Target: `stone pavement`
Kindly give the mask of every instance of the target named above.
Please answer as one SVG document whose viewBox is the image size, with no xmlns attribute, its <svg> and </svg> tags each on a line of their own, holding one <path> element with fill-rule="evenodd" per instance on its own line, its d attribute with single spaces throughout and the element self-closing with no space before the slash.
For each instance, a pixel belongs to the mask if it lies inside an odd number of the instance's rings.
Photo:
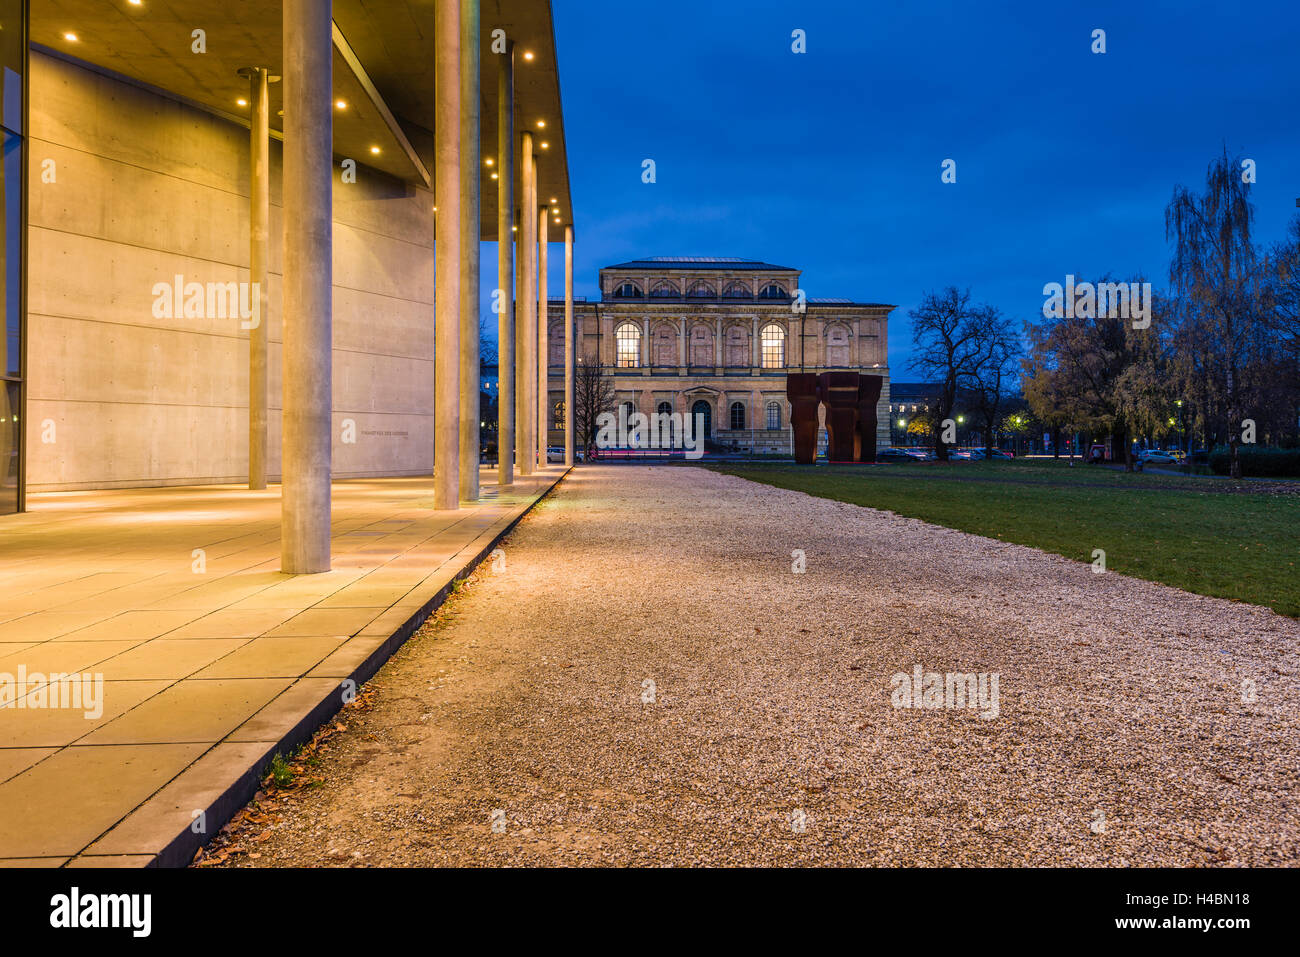
<svg viewBox="0 0 1300 957">
<path fill-rule="evenodd" d="M 554 465 L 502 494 L 491 470 L 484 470 L 480 504 L 457 511 L 434 511 L 428 478 L 339 481 L 333 487 L 333 571 L 321 575 L 291 576 L 279 573 L 279 489 L 258 492 L 227 486 L 50 493 L 31 496 L 30 512 L 0 523 L 0 697 L 25 676 L 87 675 L 87 697 L 76 701 L 66 684 L 23 685 L 24 700 L 0 709 L 0 866 L 125 866 L 187 864 L 197 845 L 250 796 L 268 759 L 302 739 L 343 703 L 344 691 L 368 678 L 509 528 L 560 480 L 566 470 Z"/>
</svg>

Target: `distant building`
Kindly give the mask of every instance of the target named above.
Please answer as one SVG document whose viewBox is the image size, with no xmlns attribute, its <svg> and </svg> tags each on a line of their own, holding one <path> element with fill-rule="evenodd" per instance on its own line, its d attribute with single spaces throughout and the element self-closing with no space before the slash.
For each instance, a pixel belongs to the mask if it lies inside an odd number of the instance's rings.
<svg viewBox="0 0 1300 957">
<path fill-rule="evenodd" d="M 893 305 L 811 297 L 800 312 L 800 270 L 746 259 L 654 257 L 601 269 L 599 302 L 575 301 L 574 317 L 578 354 L 596 361 L 613 377 L 619 403 L 647 415 L 662 412 L 702 415 L 707 439 L 716 446 L 756 452 L 787 453 L 791 448 L 789 406 L 784 389 L 787 372 L 842 370 L 878 375 L 884 379 L 878 411 L 878 442 L 888 445 L 890 397 L 887 323 Z M 563 442 L 563 303 L 549 303 L 550 442 Z"/>
</svg>

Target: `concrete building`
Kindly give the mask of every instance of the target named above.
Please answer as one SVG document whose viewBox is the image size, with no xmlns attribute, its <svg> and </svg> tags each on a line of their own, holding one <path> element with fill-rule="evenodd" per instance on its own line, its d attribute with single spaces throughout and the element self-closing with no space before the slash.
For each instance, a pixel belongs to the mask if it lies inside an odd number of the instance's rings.
<svg viewBox="0 0 1300 957">
<path fill-rule="evenodd" d="M 878 409 L 878 443 L 889 445 L 888 319 L 894 305 L 803 296 L 800 270 L 746 259 L 653 257 L 601 269 L 599 302 L 574 302 L 575 335 L 582 355 L 596 362 L 613 377 L 618 402 L 645 414 L 668 412 L 703 415 L 708 441 L 718 448 L 784 454 L 792 448 L 785 377 L 789 372 L 858 371 L 885 378 Z M 554 343 L 565 322 L 562 306 L 551 302 L 550 399 L 552 445 L 562 444 L 564 350 Z"/>
<path fill-rule="evenodd" d="M 539 232 L 517 236 L 520 220 L 542 218 L 556 241 L 572 240 L 572 209 L 551 11 L 548 0 L 444 0 L 436 2 L 324 0 L 0 0 L 0 57 L 3 61 L 5 326 L 0 351 L 0 513 L 23 510 L 26 492 L 282 481 L 293 527 L 328 527 L 328 482 L 339 478 L 440 475 L 440 506 L 477 499 L 478 241 L 513 237 L 535 270 Z M 510 382 L 537 375 L 511 366 Z"/>
</svg>

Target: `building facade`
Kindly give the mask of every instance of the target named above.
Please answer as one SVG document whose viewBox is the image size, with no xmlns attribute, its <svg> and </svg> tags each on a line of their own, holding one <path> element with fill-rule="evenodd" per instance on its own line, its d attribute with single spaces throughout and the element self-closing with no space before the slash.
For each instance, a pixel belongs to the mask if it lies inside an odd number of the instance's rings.
<svg viewBox="0 0 1300 957">
<path fill-rule="evenodd" d="M 803 297 L 800 270 L 746 259 L 656 257 L 606 267 L 600 271 L 600 301 L 574 303 L 575 341 L 583 361 L 597 361 L 613 379 L 618 403 L 645 414 L 674 413 L 703 415 L 706 439 L 715 449 L 786 455 L 793 448 L 785 376 L 791 372 L 856 371 L 884 378 L 878 410 L 878 443 L 889 444 L 890 400 L 887 327 L 892 305 Z M 550 444 L 563 441 L 563 305 L 549 304 Z"/>
</svg>

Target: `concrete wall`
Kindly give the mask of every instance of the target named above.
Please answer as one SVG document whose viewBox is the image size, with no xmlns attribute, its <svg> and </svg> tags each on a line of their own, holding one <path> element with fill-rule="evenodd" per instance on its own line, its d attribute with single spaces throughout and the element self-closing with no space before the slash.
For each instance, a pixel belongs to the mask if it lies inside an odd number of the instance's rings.
<svg viewBox="0 0 1300 957">
<path fill-rule="evenodd" d="M 182 274 L 187 282 L 248 282 L 248 129 L 120 81 L 33 51 L 31 59 L 27 482 L 30 490 L 241 482 L 247 475 L 248 334 L 238 318 L 158 318 L 153 286 Z M 334 195 L 334 469 L 337 477 L 431 473 L 433 463 L 433 198 L 360 166 L 357 184 L 341 184 L 336 168 Z M 272 140 L 270 285 L 270 472 L 279 473 L 281 245 L 280 144 Z M 341 441 L 347 419 L 355 421 L 355 444 Z"/>
</svg>

